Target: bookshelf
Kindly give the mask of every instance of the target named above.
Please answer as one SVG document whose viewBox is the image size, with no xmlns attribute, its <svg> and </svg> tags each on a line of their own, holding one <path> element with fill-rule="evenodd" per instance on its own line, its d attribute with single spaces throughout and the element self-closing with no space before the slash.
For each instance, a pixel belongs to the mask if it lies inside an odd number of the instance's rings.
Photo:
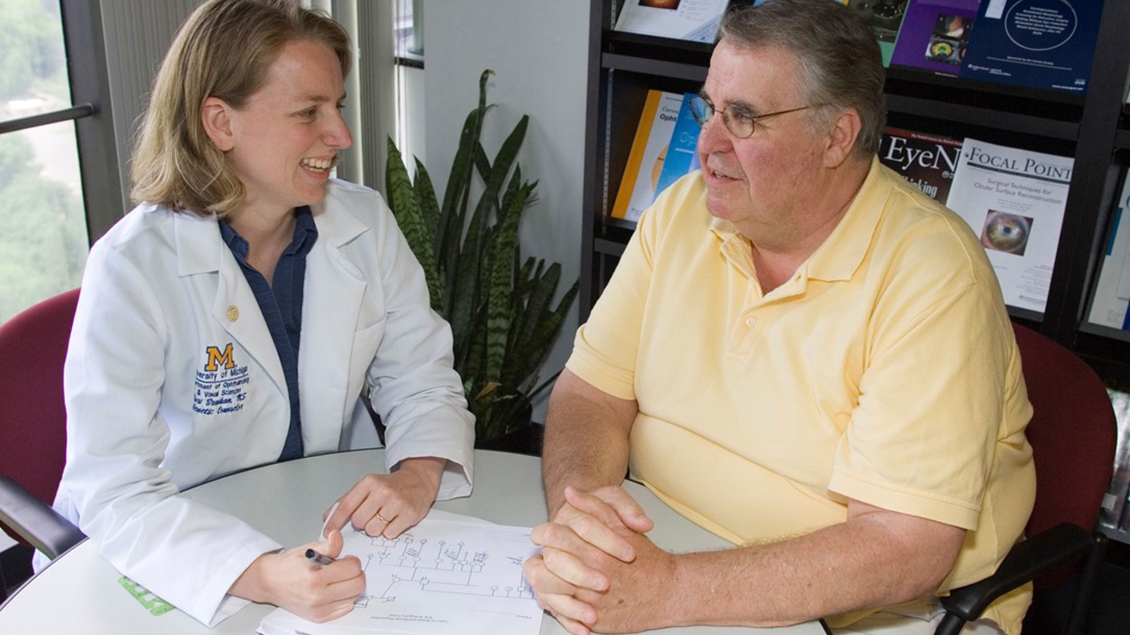
<svg viewBox="0 0 1130 635">
<path fill-rule="evenodd" d="M 1074 157 L 1074 169 L 1045 309 L 1042 313 L 1010 308 L 1012 319 L 1038 330 L 1072 349 L 1094 367 L 1110 385 L 1130 390 L 1130 333 L 1091 324 L 1085 318 L 1117 197 L 1130 159 L 1130 110 L 1126 105 L 1130 50 L 1124 43 L 1126 24 L 1130 24 L 1130 2 L 1107 0 L 1104 6 L 1088 90 L 1084 96 L 932 75 L 925 71 L 900 67 L 889 68 L 886 86 L 889 126 L 954 137 L 973 137 L 991 143 Z M 621 0 L 591 0 L 582 255 L 581 266 L 580 318 L 583 323 L 608 280 L 635 225 L 609 216 L 618 189 L 647 89 L 681 92 L 696 92 L 705 79 L 711 51 L 710 45 L 618 32 L 611 28 Z"/>
</svg>

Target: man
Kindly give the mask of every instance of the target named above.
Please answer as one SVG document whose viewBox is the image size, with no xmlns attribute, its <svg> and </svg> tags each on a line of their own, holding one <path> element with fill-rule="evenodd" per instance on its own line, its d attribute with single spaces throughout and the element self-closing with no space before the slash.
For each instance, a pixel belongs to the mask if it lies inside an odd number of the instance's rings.
<svg viewBox="0 0 1130 635">
<path fill-rule="evenodd" d="M 527 562 L 526 573 L 542 605 L 573 633 L 624 632 L 688 624 L 774 626 L 821 618 L 863 632 L 933 632 L 937 594 L 989 575 L 1020 536 L 1034 500 L 1035 473 L 1024 429 L 1031 415 L 1012 331 L 993 269 L 966 223 L 879 164 L 875 156 L 884 123 L 883 72 L 877 45 L 867 25 L 849 10 L 828 0 L 779 0 L 727 14 L 697 106 L 702 129 L 697 148 L 703 169 L 673 185 L 646 211 L 609 285 L 576 339 L 575 350 L 551 397 L 544 447 L 544 476 L 551 521 L 534 529 L 543 554 Z M 619 485 L 629 467 L 633 476 L 680 513 L 740 546 L 732 550 L 674 555 L 656 548 L 645 535 L 652 523 Z M 1030 596 L 1026 589 L 998 600 L 974 632 L 1017 634 Z"/>
</svg>

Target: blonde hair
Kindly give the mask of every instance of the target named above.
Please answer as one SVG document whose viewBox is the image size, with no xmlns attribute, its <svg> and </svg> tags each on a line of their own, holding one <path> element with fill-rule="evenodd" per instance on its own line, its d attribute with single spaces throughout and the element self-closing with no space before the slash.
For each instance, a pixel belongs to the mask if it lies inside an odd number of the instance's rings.
<svg viewBox="0 0 1130 635">
<path fill-rule="evenodd" d="M 209 0 L 196 9 L 180 28 L 154 80 L 150 101 L 135 140 L 131 169 L 133 201 L 162 204 L 175 211 L 223 215 L 238 205 L 245 194 L 244 187 L 228 164 L 223 153 L 212 144 L 202 122 L 202 105 L 207 98 L 216 97 L 238 109 L 265 84 L 270 67 L 287 44 L 301 40 L 327 44 L 337 56 L 344 76 L 348 74 L 352 63 L 349 36 L 339 24 L 320 12 L 305 9 L 293 0 Z"/>
</svg>

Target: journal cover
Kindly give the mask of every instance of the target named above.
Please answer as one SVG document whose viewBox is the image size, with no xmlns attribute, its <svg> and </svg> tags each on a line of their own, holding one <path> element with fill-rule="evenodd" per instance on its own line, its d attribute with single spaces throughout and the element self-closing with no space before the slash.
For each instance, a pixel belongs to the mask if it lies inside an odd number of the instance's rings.
<svg viewBox="0 0 1130 635">
<path fill-rule="evenodd" d="M 1034 88 L 1084 94 L 1088 83 L 1103 4 L 1103 0 L 983 0 L 960 75 L 968 78 Z"/>
<path fill-rule="evenodd" d="M 612 217 L 635 221 L 654 200 L 660 174 L 667 154 L 667 150 L 678 116 L 682 101 L 682 94 L 649 90 L 644 107 L 639 119 L 635 136 L 612 211 Z"/>
<path fill-rule="evenodd" d="M 941 75 L 955 77 L 959 75 L 979 8 L 980 0 L 911 0 L 906 12 L 891 61 L 892 65 L 923 69 Z"/>
<path fill-rule="evenodd" d="M 655 190 L 656 196 L 681 177 L 699 168 L 700 164 L 697 152 L 697 139 L 701 128 L 692 115 L 690 106 L 691 100 L 697 96 L 693 93 L 685 93 L 683 97 L 680 109 L 671 137 L 664 162 Z"/>
<path fill-rule="evenodd" d="M 966 137 L 946 205 L 963 217 L 980 239 L 997 274 L 1007 305 L 1042 313 L 1046 305 L 1073 167 L 1074 159 L 988 143 Z"/>
<path fill-rule="evenodd" d="M 881 138 L 879 156 L 880 162 L 898 173 L 922 191 L 942 204 L 946 204 L 961 152 L 963 140 L 939 135 L 933 135 L 888 127 Z"/>
</svg>

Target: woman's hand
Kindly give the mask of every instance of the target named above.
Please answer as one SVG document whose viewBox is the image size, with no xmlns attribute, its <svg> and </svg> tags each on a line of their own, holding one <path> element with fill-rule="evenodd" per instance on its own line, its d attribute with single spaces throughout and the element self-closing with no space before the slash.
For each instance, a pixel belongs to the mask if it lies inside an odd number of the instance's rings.
<svg viewBox="0 0 1130 635">
<path fill-rule="evenodd" d="M 230 594 L 256 602 L 273 604 L 314 622 L 324 622 L 343 616 L 352 610 L 355 600 L 365 589 L 365 580 L 360 562 L 356 557 L 349 556 L 325 565 L 312 564 L 305 556 L 306 549 L 313 549 L 332 558 L 339 556 L 343 546 L 341 531 L 330 531 L 325 542 L 314 542 L 281 552 L 265 554 L 256 559 L 228 590 Z"/>
<path fill-rule="evenodd" d="M 422 457 L 403 460 L 387 475 L 369 474 L 364 477 L 337 501 L 337 507 L 326 522 L 326 530 L 340 530 L 347 521 L 371 536 L 381 535 L 391 540 L 417 524 L 428 512 L 437 494 L 446 459 L 434 457 Z"/>
</svg>

